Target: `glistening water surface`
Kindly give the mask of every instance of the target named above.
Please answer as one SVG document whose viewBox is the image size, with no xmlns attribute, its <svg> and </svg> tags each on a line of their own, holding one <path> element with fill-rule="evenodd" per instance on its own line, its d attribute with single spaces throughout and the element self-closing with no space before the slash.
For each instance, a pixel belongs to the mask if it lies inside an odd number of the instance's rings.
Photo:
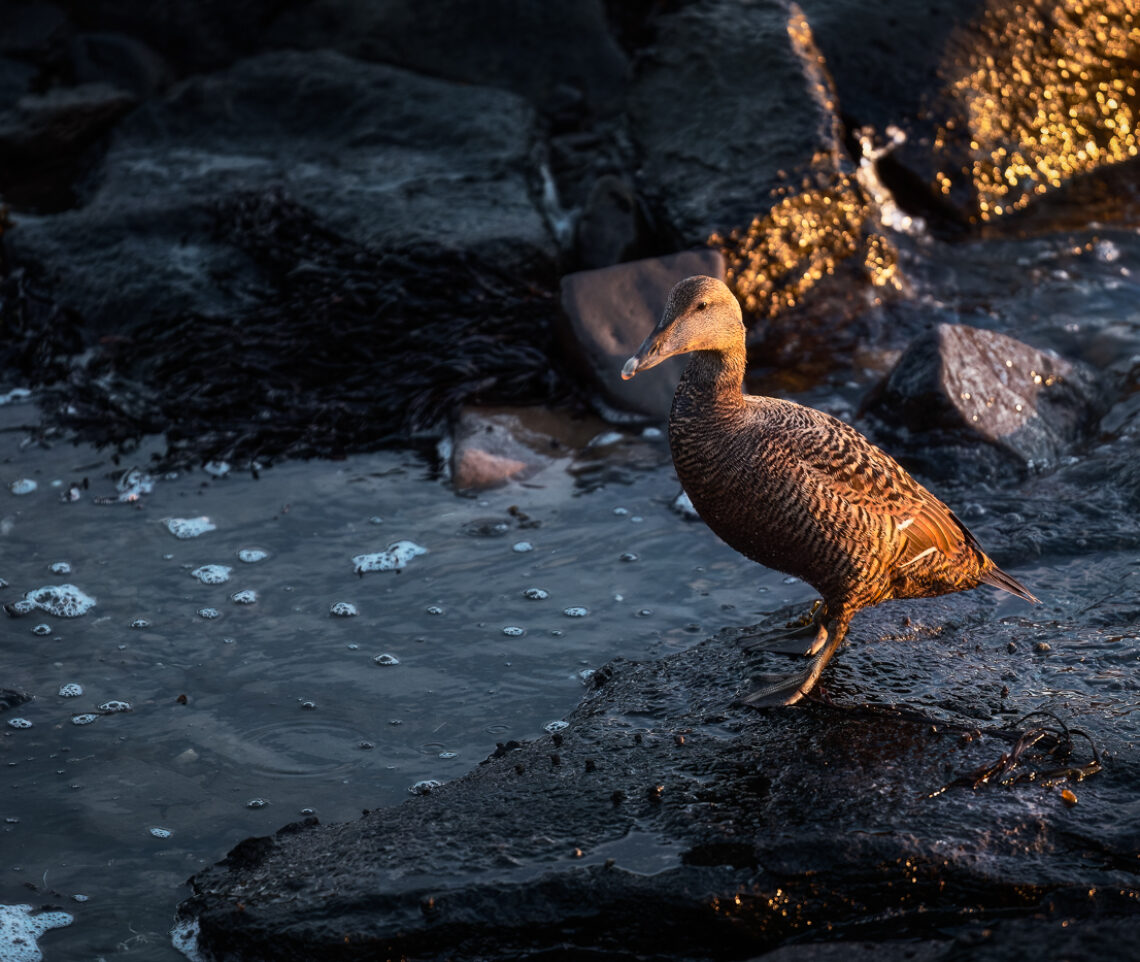
<svg viewBox="0 0 1140 962">
<path fill-rule="evenodd" d="M 412 455 L 383 453 L 337 462 L 284 463 L 259 475 L 194 472 L 160 480 L 133 503 L 96 503 L 117 496 L 113 464 L 84 447 L 22 448 L 20 431 L 3 432 L 2 597 L 8 604 L 41 587 L 72 585 L 96 601 L 82 617 L 56 617 L 42 610 L 0 620 L 5 655 L 1 687 L 27 690 L 35 698 L 0 715 L 4 793 L 0 808 L 0 904 L 51 904 L 74 914 L 74 925 L 45 934 L 40 943 L 48 959 L 180 959 L 167 933 L 186 878 L 249 835 L 268 834 L 311 809 L 324 821 L 354 819 L 362 809 L 397 804 L 420 780 L 453 780 L 507 740 L 534 737 L 576 705 L 586 673 L 615 656 L 650 657 L 690 644 L 727 624 L 750 623 L 763 612 L 811 594 L 810 588 L 741 560 L 701 525 L 687 522 L 669 507 L 679 490 L 660 439 L 631 433 L 591 458 L 601 462 L 629 457 L 660 466 L 636 472 L 636 485 L 578 487 L 562 460 L 531 481 L 471 498 L 459 497 Z M 403 540 L 427 549 L 398 569 L 357 574 L 353 559 Z M 0 407 L 4 428 L 35 419 L 30 405 Z M 178 539 L 166 521 L 203 519 L 200 535 Z M 27 494 L 12 494 L 11 481 L 35 481 Z M 128 703 L 130 711 L 100 709 L 113 701 Z"/>
</svg>

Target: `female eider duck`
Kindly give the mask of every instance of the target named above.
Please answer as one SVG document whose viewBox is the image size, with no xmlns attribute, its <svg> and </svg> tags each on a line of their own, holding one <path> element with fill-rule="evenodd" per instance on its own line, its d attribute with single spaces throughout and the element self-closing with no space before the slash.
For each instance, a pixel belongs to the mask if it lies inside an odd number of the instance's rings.
<svg viewBox="0 0 1140 962">
<path fill-rule="evenodd" d="M 805 670 L 752 692 L 742 700 L 751 705 L 792 704 L 810 691 L 844 636 L 854 613 L 888 599 L 928 597 L 990 584 L 1036 604 L 1037 600 L 1022 584 L 998 568 L 952 511 L 911 477 L 904 468 L 851 427 L 825 413 L 786 400 L 744 394 L 745 333 L 740 306 L 726 285 L 713 277 L 697 276 L 681 281 L 672 290 L 660 322 L 621 370 L 625 380 L 675 355 L 692 354 L 675 392 L 669 424 L 669 441 L 677 474 L 699 515 L 720 538 L 748 558 L 801 579 L 822 593 L 823 604 L 814 621 L 814 639 L 806 653 L 815 656 Z"/>
</svg>

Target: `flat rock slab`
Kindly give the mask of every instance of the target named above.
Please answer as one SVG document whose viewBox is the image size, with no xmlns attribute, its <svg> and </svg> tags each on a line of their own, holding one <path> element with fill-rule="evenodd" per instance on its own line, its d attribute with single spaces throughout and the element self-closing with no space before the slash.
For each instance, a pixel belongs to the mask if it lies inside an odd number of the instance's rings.
<svg viewBox="0 0 1140 962">
<path fill-rule="evenodd" d="M 1090 368 L 1028 345 L 996 331 L 943 323 L 913 341 L 890 372 L 865 403 L 865 409 L 886 426 L 893 448 L 924 473 L 932 477 L 997 475 L 1012 470 L 1020 472 L 1052 465 L 1088 437 L 1106 408 L 1107 387 Z"/>
<path fill-rule="evenodd" d="M 644 259 L 595 270 L 572 273 L 562 279 L 562 334 L 597 386 L 599 407 L 606 413 L 621 421 L 623 412 L 664 421 L 669 416 L 674 390 L 687 361 L 683 358 L 669 359 L 648 376 L 624 382 L 620 375 L 623 363 L 634 353 L 659 320 L 672 287 L 686 277 L 702 274 L 724 279 L 725 266 L 723 256 L 715 250 L 694 250 L 666 257 Z"/>
<path fill-rule="evenodd" d="M 1092 758 L 1082 742 L 1068 761 L 1028 752 L 1018 764 L 1038 767 L 1036 783 L 972 786 L 977 772 L 1013 751 L 1014 736 L 998 731 L 1000 679 L 1033 675 L 1032 655 L 1006 640 L 1026 628 L 994 622 L 989 594 L 979 592 L 920 604 L 896 604 L 864 613 L 825 681 L 848 707 L 816 703 L 759 713 L 733 706 L 758 664 L 740 651 L 737 628 L 654 663 L 612 662 L 595 673 L 591 689 L 560 732 L 525 743 L 508 742 L 465 777 L 343 825 L 297 823 L 274 836 L 248 840 L 192 880 L 194 895 L 181 907 L 182 918 L 197 920 L 200 951 L 213 960 L 550 958 L 588 950 L 607 958 L 747 958 L 789 942 L 965 937 L 983 922 L 1024 917 L 1128 919 L 1139 894 L 1132 862 L 1140 840 L 1140 812 L 1131 793 L 1138 766 L 1125 747 L 1135 725 L 1112 735 L 1099 720 L 1107 708 L 1070 704 L 1115 759 L 1111 767 L 1085 784 L 1050 785 L 1042 766 L 1076 766 Z M 858 705 L 860 691 L 930 686 L 930 678 L 946 680 L 945 692 L 918 709 Z M 1071 806 L 1060 795 L 1066 785 L 1076 792 Z"/>
</svg>

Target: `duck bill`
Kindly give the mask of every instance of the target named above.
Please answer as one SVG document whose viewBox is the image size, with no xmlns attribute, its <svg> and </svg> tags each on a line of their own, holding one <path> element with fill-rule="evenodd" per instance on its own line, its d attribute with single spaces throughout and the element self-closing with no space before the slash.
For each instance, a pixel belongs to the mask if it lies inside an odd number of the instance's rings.
<svg viewBox="0 0 1140 962">
<path fill-rule="evenodd" d="M 645 340 L 634 355 L 629 358 L 622 367 L 621 376 L 623 380 L 629 380 L 636 375 L 657 365 L 671 356 L 673 352 L 668 350 L 664 331 L 654 331 Z"/>
</svg>

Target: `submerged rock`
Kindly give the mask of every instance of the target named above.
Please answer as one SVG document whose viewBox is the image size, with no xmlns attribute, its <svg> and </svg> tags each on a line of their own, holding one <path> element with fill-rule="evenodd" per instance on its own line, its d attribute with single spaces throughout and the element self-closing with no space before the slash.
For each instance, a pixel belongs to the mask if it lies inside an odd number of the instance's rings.
<svg viewBox="0 0 1140 962">
<path fill-rule="evenodd" d="M 1001 333 L 960 325 L 942 324 L 912 342 L 889 374 L 866 400 L 864 409 L 885 426 L 890 448 L 927 476 L 977 478 L 1051 466 L 1087 437 L 1106 408 L 1105 389 L 1094 371 L 1051 352 L 1043 352 Z"/>
<path fill-rule="evenodd" d="M 307 821 L 238 845 L 225 861 L 193 877 L 194 894 L 180 910 L 200 926 L 200 948 L 207 958 L 342 959 L 373 957 L 378 944 L 393 958 L 525 958 L 587 950 L 615 959 L 708 957 L 711 944 L 727 957 L 748 957 L 794 941 L 913 936 L 938 931 L 943 939 L 986 921 L 1052 912 L 1055 917 L 1127 917 L 1133 903 L 1112 865 L 1134 845 L 1138 822 L 1129 787 L 1135 764 L 1076 787 L 1083 820 L 1075 821 L 1058 789 L 1041 785 L 1098 771 L 1092 752 L 1076 741 L 1067 760 L 1047 747 L 1063 740 L 1060 722 L 1042 722 L 1040 751 L 1014 747 L 1018 733 L 990 721 L 1006 708 L 1000 682 L 1036 673 L 1006 645 L 972 656 L 984 596 L 977 594 L 865 611 L 852 631 L 858 648 L 832 669 L 841 702 L 760 714 L 733 705 L 756 666 L 740 652 L 738 628 L 655 663 L 612 662 L 592 675 L 590 692 L 560 730 L 529 743 L 508 742 L 468 775 L 354 822 L 323 827 Z M 904 695 L 928 690 L 931 672 L 947 680 L 936 705 L 919 695 L 916 710 L 853 704 L 851 694 L 877 684 Z M 1016 690 L 1010 699 L 1033 708 L 1033 699 Z M 993 678 L 965 677 L 984 664 Z M 1104 711 L 1088 703 L 1069 710 Z M 1090 845 L 1106 857 L 1087 859 Z"/>
<path fill-rule="evenodd" d="M 550 462 L 551 455 L 559 452 L 560 445 L 552 437 L 534 432 L 525 423 L 525 409 L 517 412 L 468 408 L 460 412 L 451 436 L 450 470 L 452 483 L 457 490 L 476 490 L 497 486 L 511 480 L 522 480 L 538 472 Z"/>
</svg>

